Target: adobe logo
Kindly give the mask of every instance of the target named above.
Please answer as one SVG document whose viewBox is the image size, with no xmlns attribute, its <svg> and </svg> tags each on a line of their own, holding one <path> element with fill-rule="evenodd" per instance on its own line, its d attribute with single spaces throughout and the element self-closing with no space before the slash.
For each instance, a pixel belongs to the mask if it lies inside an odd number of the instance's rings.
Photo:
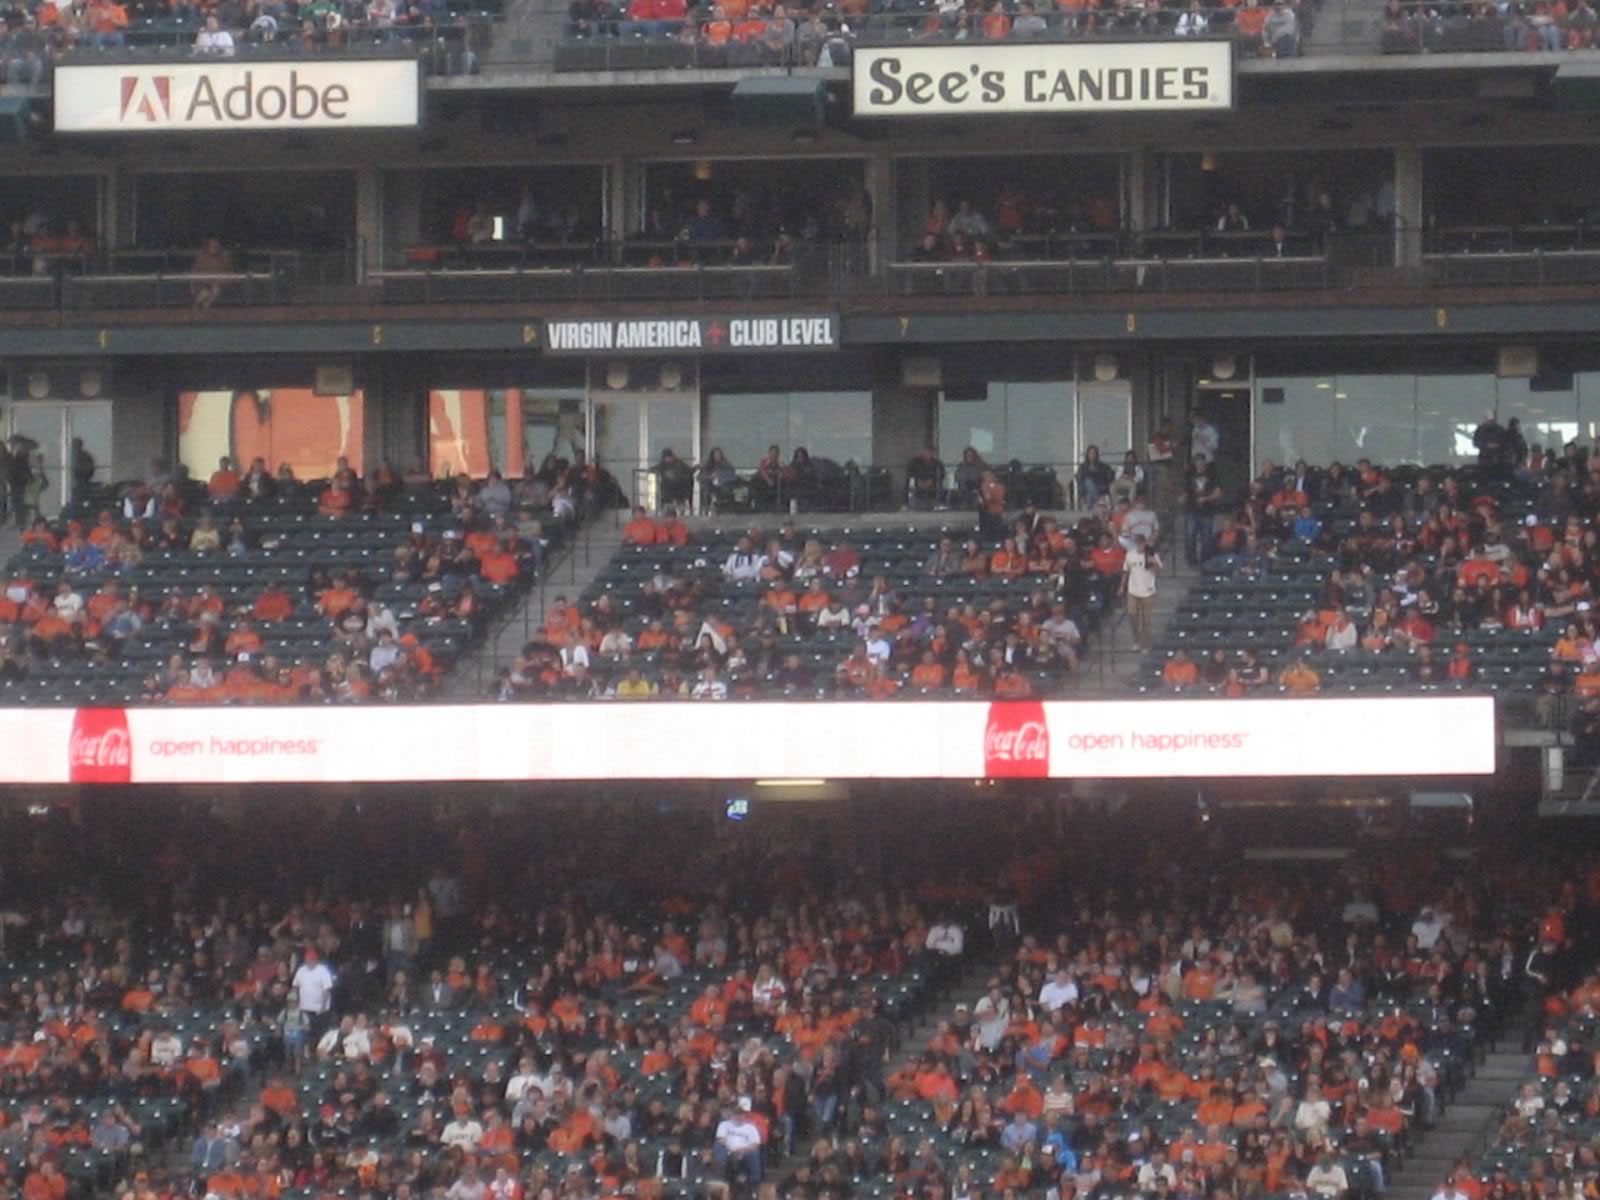
<svg viewBox="0 0 1600 1200">
<path fill-rule="evenodd" d="M 75 711 L 69 745 L 69 778 L 71 782 L 106 784 L 129 783 L 132 778 L 132 745 L 126 710 L 119 708 L 80 708 Z"/>
<path fill-rule="evenodd" d="M 1047 778 L 1049 771 L 1049 731 L 1043 703 L 1037 700 L 993 701 L 989 707 L 984 743 L 985 778 Z"/>
<path fill-rule="evenodd" d="M 168 75 L 125 75 L 120 79 L 120 119 L 126 123 L 131 119 L 141 120 L 147 124 L 171 121 L 171 89 L 172 77 Z"/>
</svg>

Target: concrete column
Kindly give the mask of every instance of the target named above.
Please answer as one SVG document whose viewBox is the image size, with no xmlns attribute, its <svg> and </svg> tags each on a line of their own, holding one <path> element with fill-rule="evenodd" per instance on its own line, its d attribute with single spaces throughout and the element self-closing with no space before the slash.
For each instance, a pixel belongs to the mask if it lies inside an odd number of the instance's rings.
<svg viewBox="0 0 1600 1200">
<path fill-rule="evenodd" d="M 107 247 L 123 248 L 137 246 L 140 233 L 137 218 L 137 188 L 134 174 L 117 166 L 111 173 L 108 186 L 114 191 L 115 200 L 107 216 L 108 223 L 102 232 L 102 241 Z"/>
<path fill-rule="evenodd" d="M 874 389 L 872 412 L 872 464 L 892 469 L 897 496 L 903 494 L 905 465 L 928 443 L 936 440 L 937 390 L 924 388 L 907 388 L 885 382 Z"/>
<path fill-rule="evenodd" d="M 401 473 L 416 468 L 427 468 L 427 436 L 429 361 L 425 356 L 403 355 L 369 356 L 362 365 L 361 377 L 364 389 L 364 452 L 368 470 L 387 460 Z"/>
<path fill-rule="evenodd" d="M 1416 145 L 1397 146 L 1394 152 L 1394 175 L 1396 222 L 1396 263 L 1403 267 L 1420 267 L 1422 252 L 1421 233 L 1424 227 L 1426 211 L 1423 190 L 1422 154 Z"/>
<path fill-rule="evenodd" d="M 384 230 L 381 174 L 376 166 L 368 165 L 357 168 L 356 197 L 357 283 L 364 279 L 367 270 L 381 267 L 384 260 Z"/>
<path fill-rule="evenodd" d="M 619 158 L 611 163 L 605 175 L 606 199 L 606 235 L 609 241 L 620 244 L 631 234 L 642 227 L 644 212 L 643 175 L 629 159 Z"/>
<path fill-rule="evenodd" d="M 424 235 L 420 200 L 422 191 L 421 172 L 416 170 L 386 171 L 379 186 L 382 255 L 369 255 L 369 262 L 381 266 L 407 246 L 421 243 L 430 239 Z"/>
<path fill-rule="evenodd" d="M 875 274 L 881 274 L 888 263 L 894 261 L 896 254 L 897 216 L 894 206 L 895 188 L 895 164 L 890 155 L 885 152 L 869 157 L 864 168 L 864 183 L 872 208 L 872 227 L 870 241 L 869 269 Z"/>
<path fill-rule="evenodd" d="M 120 215 L 121 201 L 120 188 L 122 173 L 119 165 L 113 164 L 100 179 L 98 226 L 94 232 L 99 245 L 105 249 L 113 249 L 122 245 L 120 229 L 121 225 Z"/>
<path fill-rule="evenodd" d="M 1128 157 L 1126 171 L 1126 210 L 1124 214 L 1128 229 L 1135 232 L 1147 230 L 1153 227 L 1152 209 L 1154 197 L 1154 184 L 1152 156 L 1150 150 L 1140 147 L 1131 151 Z"/>
<path fill-rule="evenodd" d="M 177 382 L 164 360 L 107 360 L 101 365 L 111 386 L 113 443 L 111 461 L 105 464 L 112 479 L 143 478 L 153 460 L 175 463 L 177 455 L 176 423 L 178 390 Z"/>
<path fill-rule="evenodd" d="M 894 163 L 894 195 L 899 202 L 888 213 L 885 238 L 892 252 L 911 245 L 919 238 L 935 198 L 931 185 L 929 159 L 907 159 Z M 953 207 L 958 200 L 954 197 L 936 197 L 946 199 Z"/>
</svg>

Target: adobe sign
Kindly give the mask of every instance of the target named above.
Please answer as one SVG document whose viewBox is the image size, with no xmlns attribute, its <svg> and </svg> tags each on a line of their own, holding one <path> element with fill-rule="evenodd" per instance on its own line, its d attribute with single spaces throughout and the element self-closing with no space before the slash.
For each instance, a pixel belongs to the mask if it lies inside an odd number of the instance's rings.
<svg viewBox="0 0 1600 1200">
<path fill-rule="evenodd" d="M 54 73 L 55 127 L 58 132 L 143 133 L 286 129 L 409 128 L 420 123 L 421 68 L 417 60 L 314 60 L 272 61 L 251 59 L 164 63 L 59 65 Z"/>
</svg>

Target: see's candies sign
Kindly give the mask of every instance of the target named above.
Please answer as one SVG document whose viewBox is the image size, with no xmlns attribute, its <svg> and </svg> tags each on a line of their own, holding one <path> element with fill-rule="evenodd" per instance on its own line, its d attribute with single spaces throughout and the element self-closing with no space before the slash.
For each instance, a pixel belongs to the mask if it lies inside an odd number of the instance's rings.
<svg viewBox="0 0 1600 1200">
<path fill-rule="evenodd" d="M 84 65 L 62 64 L 54 71 L 55 127 L 58 132 L 115 132 L 144 133 L 279 129 L 415 128 L 420 119 L 420 64 L 414 60 L 344 61 L 335 59 L 279 61 L 249 59 L 149 64 Z"/>
<path fill-rule="evenodd" d="M 1134 42 L 1072 41 L 1061 43 L 1018 39 L 1013 41 L 932 43 L 856 48 L 852 56 L 853 112 L 857 118 L 1024 114 L 1081 114 L 1115 112 L 1212 111 L 1231 109 L 1234 102 L 1232 39 L 1151 39 Z"/>
<path fill-rule="evenodd" d="M 1127 779 L 1249 777 L 1411 777 L 1486 775 L 1496 768 L 1496 731 L 1493 698 L 1461 695 L 1326 699 L 1066 701 L 724 702 L 663 701 L 442 706 L 0 709 L 5 751 L 0 757 L 0 784 L 164 784 L 712 779 Z"/>
</svg>

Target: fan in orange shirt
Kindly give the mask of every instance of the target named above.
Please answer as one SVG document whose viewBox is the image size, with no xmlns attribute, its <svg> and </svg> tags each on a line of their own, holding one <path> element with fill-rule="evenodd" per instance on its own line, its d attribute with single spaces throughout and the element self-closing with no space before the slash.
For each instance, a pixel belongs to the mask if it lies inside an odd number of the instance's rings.
<svg viewBox="0 0 1600 1200">
<path fill-rule="evenodd" d="M 1019 549 L 1015 539 L 1007 538 L 990 558 L 989 569 L 993 576 L 1006 579 L 1016 579 L 1027 571 L 1027 558 Z"/>
<path fill-rule="evenodd" d="M 1008 664 L 994 680 L 994 696 L 1002 698 L 1020 698 L 1032 696 L 1034 692 L 1032 684 L 1016 665 Z"/>
<path fill-rule="evenodd" d="M 1186 652 L 1180 649 L 1164 664 L 1162 671 L 1163 682 L 1168 686 L 1178 688 L 1192 686 L 1198 682 L 1199 675 L 1197 666 Z"/>
<path fill-rule="evenodd" d="M 1031 1119 L 1036 1119 L 1042 1115 L 1044 1108 L 1044 1097 L 1027 1073 L 1020 1073 L 1015 1084 L 1003 1101 L 1001 1107 L 1007 1114 L 1023 1113 Z"/>
<path fill-rule="evenodd" d="M 1213 998 L 1217 983 L 1217 975 L 1209 959 L 1201 959 L 1183 976 L 1183 993 L 1186 998 L 1200 1002 L 1207 1002 Z"/>
<path fill-rule="evenodd" d="M 726 1021 L 728 1010 L 727 1002 L 723 999 L 715 985 L 708 985 L 702 995 L 690 1005 L 689 1016 L 691 1022 L 702 1027 L 709 1027 Z"/>
<path fill-rule="evenodd" d="M 955 1080 L 944 1067 L 933 1061 L 929 1060 L 915 1074 L 915 1092 L 922 1100 L 930 1102 L 941 1098 L 953 1100 L 959 1096 L 959 1090 Z"/>
<path fill-rule="evenodd" d="M 662 545 L 683 546 L 687 545 L 689 533 L 688 527 L 678 518 L 673 510 L 669 508 L 665 512 L 663 519 L 655 524 L 655 544 Z"/>
<path fill-rule="evenodd" d="M 257 597 L 252 608 L 253 615 L 256 620 L 266 622 L 277 622 L 289 619 L 293 612 L 294 602 L 285 590 L 270 584 Z"/>
<path fill-rule="evenodd" d="M 259 1101 L 264 1108 L 286 1118 L 297 1114 L 299 1106 L 296 1092 L 282 1076 L 272 1078 L 259 1094 Z"/>
<path fill-rule="evenodd" d="M 325 516 L 342 517 L 354 508 L 356 498 L 353 490 L 344 479 L 335 478 L 322 492 L 318 501 L 318 513 Z"/>
<path fill-rule="evenodd" d="M 330 586 L 320 593 L 317 603 L 324 615 L 331 619 L 336 618 L 352 608 L 360 601 L 360 595 L 350 586 L 346 577 L 342 574 L 333 576 Z"/>
<path fill-rule="evenodd" d="M 224 455 L 219 461 L 218 468 L 210 476 L 207 487 L 210 496 L 215 500 L 230 501 L 238 497 L 242 484 L 241 477 L 230 457 Z"/>
<path fill-rule="evenodd" d="M 632 519 L 623 528 L 621 538 L 623 544 L 645 546 L 656 544 L 659 530 L 657 522 L 651 518 L 643 505 L 634 507 Z"/>
<path fill-rule="evenodd" d="M 920 663 L 911 671 L 910 682 L 913 687 L 925 689 L 938 689 L 944 686 L 946 675 L 945 667 L 938 662 L 932 651 L 924 651 Z"/>
<path fill-rule="evenodd" d="M 1147 1019 L 1145 1027 L 1146 1034 L 1159 1043 L 1170 1043 L 1183 1031 L 1184 1021 L 1164 998 L 1157 1008 Z"/>
<path fill-rule="evenodd" d="M 515 555 L 502 545 L 497 545 L 480 557 L 479 564 L 480 575 L 490 582 L 503 585 L 513 582 L 520 574 L 520 565 Z"/>
<path fill-rule="evenodd" d="M 209 1090 L 219 1086 L 222 1080 L 220 1064 L 210 1053 L 204 1039 L 196 1039 L 193 1051 L 187 1059 L 184 1068 L 189 1077 L 202 1089 Z"/>
<path fill-rule="evenodd" d="M 89 534 L 87 539 L 90 544 L 97 546 L 104 550 L 109 550 L 118 538 L 118 532 L 113 514 L 109 511 L 102 511 L 99 515 L 96 524 Z"/>
</svg>

